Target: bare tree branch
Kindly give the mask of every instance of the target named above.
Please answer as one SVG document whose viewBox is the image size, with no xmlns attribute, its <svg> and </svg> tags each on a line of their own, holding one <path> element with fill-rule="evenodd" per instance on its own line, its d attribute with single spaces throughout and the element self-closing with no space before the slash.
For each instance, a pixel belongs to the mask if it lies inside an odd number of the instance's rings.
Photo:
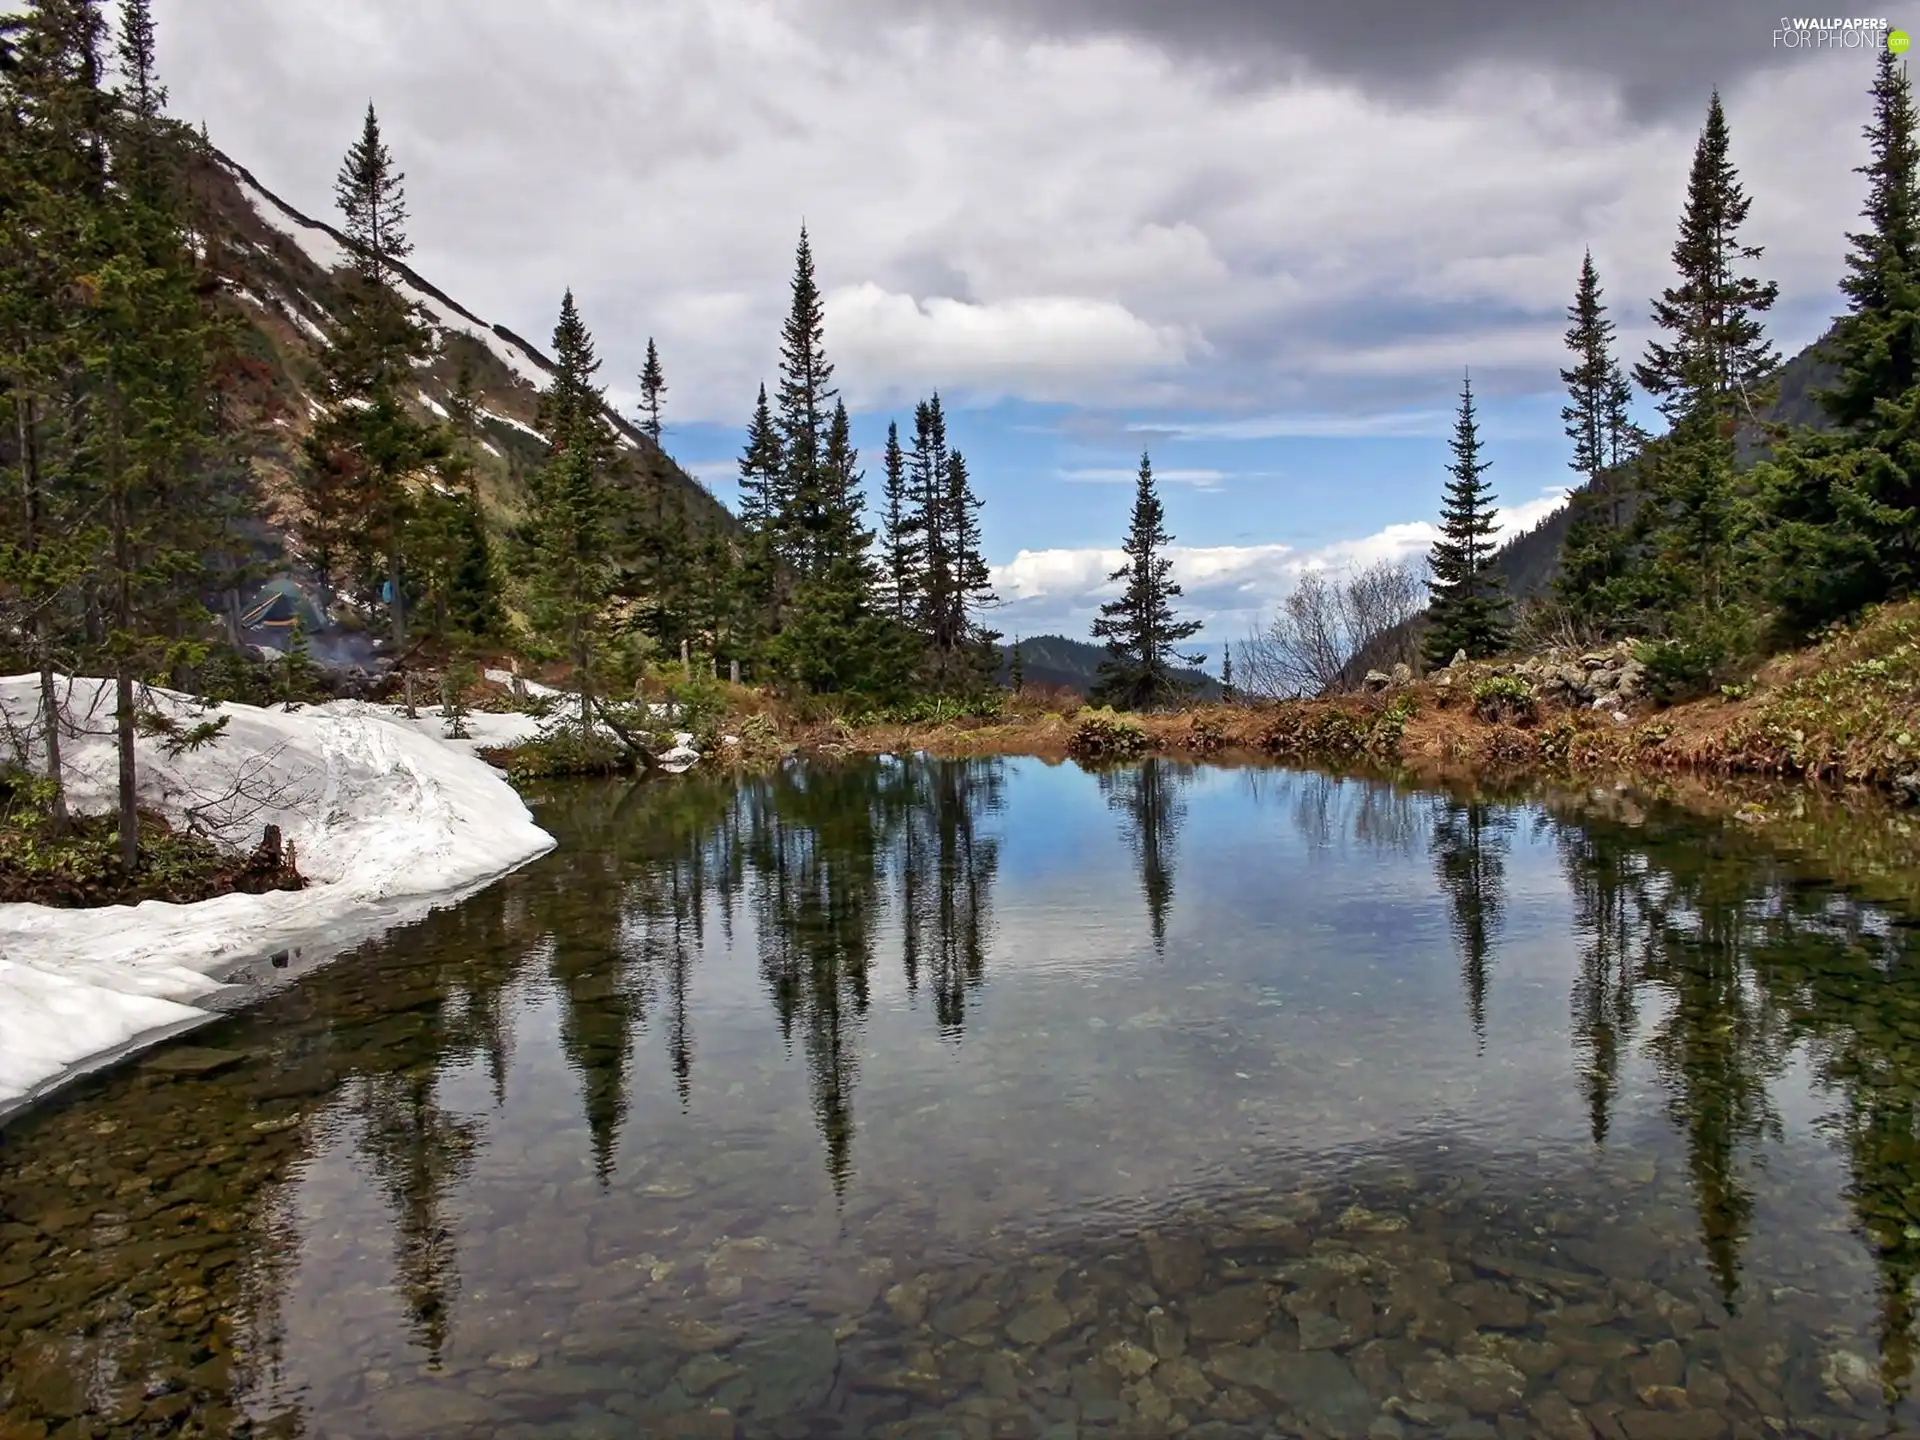
<svg viewBox="0 0 1920 1440">
<path fill-rule="evenodd" d="M 1409 564 L 1382 560 L 1362 570 L 1345 572 L 1307 571 L 1286 598 L 1277 615 L 1238 647 L 1235 666 L 1237 687 L 1263 699 L 1314 696 L 1332 692 L 1349 682 L 1347 672 L 1353 660 L 1377 647 L 1383 637 L 1405 631 L 1424 603 L 1426 584 L 1419 571 Z M 1381 652 L 1380 661 L 1385 664 L 1406 656 Z"/>
</svg>

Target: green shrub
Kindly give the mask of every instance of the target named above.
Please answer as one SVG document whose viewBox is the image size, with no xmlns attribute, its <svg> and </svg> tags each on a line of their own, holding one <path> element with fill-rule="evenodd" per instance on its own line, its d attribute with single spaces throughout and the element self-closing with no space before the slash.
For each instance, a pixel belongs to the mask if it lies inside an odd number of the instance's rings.
<svg viewBox="0 0 1920 1440">
<path fill-rule="evenodd" d="M 1635 658 L 1646 667 L 1647 693 L 1659 704 L 1670 704 L 1704 695 L 1710 691 L 1715 672 L 1723 658 L 1721 648 L 1712 641 L 1671 639 L 1644 643 L 1635 648 Z"/>
<path fill-rule="evenodd" d="M 1482 679 L 1474 684 L 1471 691 L 1474 713 L 1481 719 L 1492 722 L 1506 721 L 1525 724 L 1537 715 L 1537 702 L 1530 686 L 1524 679 L 1514 675 L 1499 675 Z"/>
<path fill-rule="evenodd" d="M 634 767 L 634 760 L 614 738 L 597 733 L 583 736 L 577 727 L 567 726 L 554 732 L 540 736 L 514 749 L 508 769 L 509 779 L 516 783 L 540 779 L 573 776 L 605 776 L 629 773 Z"/>
<path fill-rule="evenodd" d="M 1393 758 L 1398 756 L 1407 723 L 1418 711 L 1418 700 L 1413 694 L 1404 693 L 1395 697 L 1381 712 L 1368 729 L 1363 745 L 1368 752 L 1382 758 Z"/>
<path fill-rule="evenodd" d="M 1009 699 L 1004 691 L 992 690 L 968 696 L 921 695 L 903 703 L 860 711 L 850 718 L 855 727 L 881 725 L 936 725 L 957 724 L 972 720 L 993 721 L 1004 717 Z"/>
<path fill-rule="evenodd" d="M 675 709 L 674 725 L 680 730 L 696 735 L 696 748 L 706 749 L 698 744 L 700 736 L 712 733 L 717 734 L 718 725 L 729 707 L 726 692 L 710 674 L 696 667 L 694 676 L 667 687 L 667 700 Z"/>
</svg>

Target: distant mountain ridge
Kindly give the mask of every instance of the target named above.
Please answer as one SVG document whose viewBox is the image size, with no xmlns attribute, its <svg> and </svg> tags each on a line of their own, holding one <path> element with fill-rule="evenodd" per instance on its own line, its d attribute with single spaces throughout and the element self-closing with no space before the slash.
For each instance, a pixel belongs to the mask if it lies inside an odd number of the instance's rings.
<svg viewBox="0 0 1920 1440">
<path fill-rule="evenodd" d="M 1105 646 L 1050 634 L 1023 638 L 1020 642 L 1024 680 L 1029 684 L 1063 687 L 1087 695 L 1096 683 L 1099 669 L 1107 654 Z M 1182 669 L 1175 672 L 1182 681 L 1192 686 L 1192 697 L 1202 700 L 1214 700 L 1220 698 L 1221 688 L 1217 680 L 1196 669 Z M 1001 645 L 997 678 L 1002 685 L 1008 682 L 1011 668 L 1011 646 Z"/>
</svg>

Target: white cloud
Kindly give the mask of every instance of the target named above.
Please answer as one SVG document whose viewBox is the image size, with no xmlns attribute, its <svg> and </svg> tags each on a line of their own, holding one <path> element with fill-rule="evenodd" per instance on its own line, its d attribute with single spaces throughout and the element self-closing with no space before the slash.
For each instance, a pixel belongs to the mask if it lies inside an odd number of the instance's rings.
<svg viewBox="0 0 1920 1440">
<path fill-rule="evenodd" d="M 1262 440 L 1284 438 L 1430 437 L 1448 433 L 1453 423 L 1453 411 L 1431 409 L 1327 415 L 1297 414 L 1269 414 L 1233 420 L 1207 420 L 1133 423 L 1127 428 L 1138 433 L 1160 433 L 1176 439 Z"/>
<path fill-rule="evenodd" d="M 940 296 L 918 299 L 868 282 L 829 293 L 824 301 L 833 354 L 853 379 L 850 402 L 883 400 L 937 389 L 983 401 L 1014 395 L 1040 401 L 1076 399 L 1090 382 L 1132 376 L 1179 366 L 1208 347 L 1197 332 L 1149 324 L 1115 301 L 1067 295 L 1023 296 L 980 304 Z"/>
<path fill-rule="evenodd" d="M 1321 76 L 1228 86 L 1210 64 L 1112 34 L 1016 43 L 991 28 L 874 21 L 851 50 L 812 0 L 657 0 L 646 6 L 300 0 L 242 7 L 159 0 L 161 58 L 180 116 L 209 122 L 214 138 L 297 206 L 326 215 L 333 173 L 371 94 L 407 178 L 418 267 L 466 306 L 539 340 L 548 334 L 563 286 L 573 286 L 616 386 L 636 372 L 651 334 L 669 370 L 671 420 L 740 423 L 774 361 L 796 229 L 807 220 L 830 304 L 826 345 L 851 400 L 960 388 L 1119 409 L 1149 403 L 1231 415 L 1274 408 L 1320 417 L 1440 403 L 1464 365 L 1508 372 L 1508 385 L 1548 390 L 1581 249 L 1591 244 L 1625 333 L 1663 283 L 1697 120 L 1644 119 L 1600 82 L 1514 63 L 1483 67 L 1440 92 L 1393 99 Z M 1792 345 L 1809 337 L 1832 302 L 1844 232 L 1860 204 L 1861 67 L 1812 63 L 1763 72 L 1728 91 L 1736 161 L 1754 201 L 1746 238 L 1767 247 L 1762 270 L 1782 280 Z"/>
<path fill-rule="evenodd" d="M 1309 549 L 1275 543 L 1241 546 L 1171 547 L 1174 579 L 1183 587 L 1181 613 L 1205 620 L 1204 640 L 1239 639 L 1277 608 L 1304 571 L 1363 568 L 1382 560 L 1416 562 L 1430 550 L 1439 533 L 1437 524 L 1425 520 L 1391 524 L 1372 534 Z M 1126 561 L 1121 549 L 1092 547 L 1025 550 L 992 571 L 995 590 L 1005 603 L 994 619 L 995 627 L 1007 633 L 1085 635 L 1100 603 L 1118 593 L 1119 585 L 1107 578 Z M 1566 489 L 1556 488 L 1496 512 L 1500 543 L 1530 529 L 1566 502 Z"/>
</svg>

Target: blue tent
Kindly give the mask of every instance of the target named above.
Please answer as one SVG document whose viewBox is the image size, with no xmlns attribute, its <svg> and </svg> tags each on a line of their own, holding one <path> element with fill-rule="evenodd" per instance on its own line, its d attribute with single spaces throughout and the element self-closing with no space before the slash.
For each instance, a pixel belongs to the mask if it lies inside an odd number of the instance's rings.
<svg viewBox="0 0 1920 1440">
<path fill-rule="evenodd" d="M 267 581 L 242 611 L 240 624 L 244 630 L 264 632 L 268 635 L 281 634 L 291 630 L 296 622 L 309 633 L 327 628 L 327 621 L 317 602 L 295 581 L 286 577 L 277 577 Z"/>
</svg>

